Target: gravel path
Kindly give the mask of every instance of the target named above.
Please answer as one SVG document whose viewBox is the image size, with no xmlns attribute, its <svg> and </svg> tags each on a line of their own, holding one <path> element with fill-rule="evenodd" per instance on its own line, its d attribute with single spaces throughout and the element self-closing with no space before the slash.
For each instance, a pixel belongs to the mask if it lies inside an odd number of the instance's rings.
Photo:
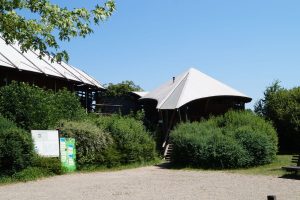
<svg viewBox="0 0 300 200">
<path fill-rule="evenodd" d="M 33 182 L 10 185 L 0 187 L 0 200 L 58 200 L 62 199 L 79 200 L 112 200 L 116 199 L 127 200 L 143 200 L 158 199 L 163 200 L 167 199 L 174 200 L 194 200 L 266 200 L 268 195 L 272 194 L 277 196 L 277 200 L 300 200 L 300 180 L 283 179 L 269 176 L 264 176 L 244 175 L 220 172 L 187 171 L 162 169 L 158 167 L 147 167 L 114 172 L 105 172 L 82 174 L 77 174 L 58 176 Z"/>
</svg>

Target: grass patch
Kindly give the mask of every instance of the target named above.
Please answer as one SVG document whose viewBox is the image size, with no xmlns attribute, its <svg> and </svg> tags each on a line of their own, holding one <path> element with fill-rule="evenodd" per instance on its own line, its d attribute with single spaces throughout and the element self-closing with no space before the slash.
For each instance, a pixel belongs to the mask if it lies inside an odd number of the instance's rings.
<svg viewBox="0 0 300 200">
<path fill-rule="evenodd" d="M 23 182 L 34 181 L 40 179 L 49 177 L 54 176 L 57 174 L 51 173 L 46 169 L 44 169 L 36 167 L 30 167 L 28 168 L 23 170 L 11 176 L 0 176 L 0 186 L 2 185 L 15 184 L 13 183 Z M 156 160 L 145 162 L 128 164 L 110 168 L 102 166 L 98 166 L 94 165 L 84 167 L 81 169 L 75 172 L 73 172 L 73 174 L 80 173 L 103 172 L 119 171 L 121 170 L 132 169 L 142 167 L 155 165 L 161 163 L 161 160 L 157 158 Z"/>
<path fill-rule="evenodd" d="M 51 173 L 46 169 L 44 169 L 36 167 L 30 167 L 16 173 L 11 176 L 1 176 L 0 179 L 0 185 L 4 185 L 21 182 L 25 182 L 37 180 L 43 178 L 49 177 L 54 175 L 56 174 Z"/>
<path fill-rule="evenodd" d="M 156 165 L 161 163 L 161 160 L 157 158 L 158 159 L 156 159 L 152 161 L 143 162 L 139 162 L 123 165 L 111 167 L 102 166 L 98 166 L 94 165 L 86 166 L 82 168 L 78 171 L 77 172 L 89 173 L 92 172 L 104 172 L 117 171 L 129 169 L 133 169 L 136 168 L 149 166 Z"/>
<path fill-rule="evenodd" d="M 300 175 L 294 175 L 281 169 L 281 167 L 286 166 L 291 166 L 296 165 L 291 162 L 292 158 L 292 155 L 277 155 L 275 160 L 270 164 L 265 165 L 261 166 L 248 168 L 240 169 L 223 169 L 225 170 L 210 169 L 196 168 L 188 166 L 165 164 L 160 165 L 161 167 L 170 169 L 179 170 L 187 170 L 206 171 L 219 171 L 233 173 L 245 174 L 258 175 L 265 175 L 283 177 L 296 179 L 300 179 Z"/>
<path fill-rule="evenodd" d="M 250 174 L 257 175 L 269 175 L 281 177 L 287 175 L 291 173 L 287 172 L 286 171 L 281 169 L 281 167 L 286 166 L 291 166 L 296 164 L 291 163 L 292 157 L 292 155 L 277 155 L 277 156 L 273 163 L 261 166 L 245 169 L 225 170 L 234 173 Z"/>
</svg>

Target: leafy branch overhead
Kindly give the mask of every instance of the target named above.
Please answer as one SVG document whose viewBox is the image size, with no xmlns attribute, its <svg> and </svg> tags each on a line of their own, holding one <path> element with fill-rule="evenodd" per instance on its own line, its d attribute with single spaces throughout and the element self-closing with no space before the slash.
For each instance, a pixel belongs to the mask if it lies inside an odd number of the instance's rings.
<svg viewBox="0 0 300 200">
<path fill-rule="evenodd" d="M 22 51 L 25 52 L 31 49 L 32 50 L 39 51 L 39 56 L 51 55 L 53 61 L 59 61 L 64 60 L 68 61 L 68 54 L 65 50 L 61 50 L 58 41 L 70 41 L 71 38 L 76 37 L 84 37 L 93 32 L 91 24 L 99 25 L 100 22 L 105 20 L 112 15 L 115 9 L 115 4 L 114 0 L 107 0 L 102 6 L 96 5 L 93 10 L 88 10 L 85 8 L 77 8 L 70 10 L 65 7 L 63 8 L 58 5 L 53 4 L 47 0 L 0 0 L 0 32 L 6 43 L 11 44 L 18 41 Z M 27 13 L 35 16 L 27 19 L 24 14 L 19 14 L 22 13 Z"/>
</svg>

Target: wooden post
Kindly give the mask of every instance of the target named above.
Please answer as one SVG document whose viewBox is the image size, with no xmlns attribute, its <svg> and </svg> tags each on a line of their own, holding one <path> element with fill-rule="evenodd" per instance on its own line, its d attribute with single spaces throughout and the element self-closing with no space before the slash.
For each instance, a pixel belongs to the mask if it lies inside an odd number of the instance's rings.
<svg viewBox="0 0 300 200">
<path fill-rule="evenodd" d="M 180 108 L 176 109 L 178 110 L 179 118 L 180 124 L 182 122 L 180 110 Z"/>
<path fill-rule="evenodd" d="M 188 105 L 185 110 L 185 118 L 187 119 L 185 119 L 187 123 L 188 121 Z"/>
<path fill-rule="evenodd" d="M 276 200 L 276 196 L 274 195 L 269 195 L 268 197 L 267 195 L 267 200 Z"/>
<path fill-rule="evenodd" d="M 88 113 L 88 88 L 86 88 L 85 93 L 85 101 L 86 113 Z"/>
<path fill-rule="evenodd" d="M 207 115 L 207 113 L 209 102 L 210 99 L 208 97 L 207 99 L 204 110 L 204 114 Z"/>
</svg>

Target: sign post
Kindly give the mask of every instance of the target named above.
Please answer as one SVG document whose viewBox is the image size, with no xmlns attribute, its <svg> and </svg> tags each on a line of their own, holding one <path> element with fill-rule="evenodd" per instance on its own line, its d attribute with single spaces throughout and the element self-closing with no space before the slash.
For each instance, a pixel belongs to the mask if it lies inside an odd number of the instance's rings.
<svg viewBox="0 0 300 200">
<path fill-rule="evenodd" d="M 76 170 L 76 152 L 75 143 L 75 139 L 71 138 L 60 138 L 60 154 L 62 165 L 62 166 L 66 168 L 68 172 L 71 172 Z"/>
</svg>

